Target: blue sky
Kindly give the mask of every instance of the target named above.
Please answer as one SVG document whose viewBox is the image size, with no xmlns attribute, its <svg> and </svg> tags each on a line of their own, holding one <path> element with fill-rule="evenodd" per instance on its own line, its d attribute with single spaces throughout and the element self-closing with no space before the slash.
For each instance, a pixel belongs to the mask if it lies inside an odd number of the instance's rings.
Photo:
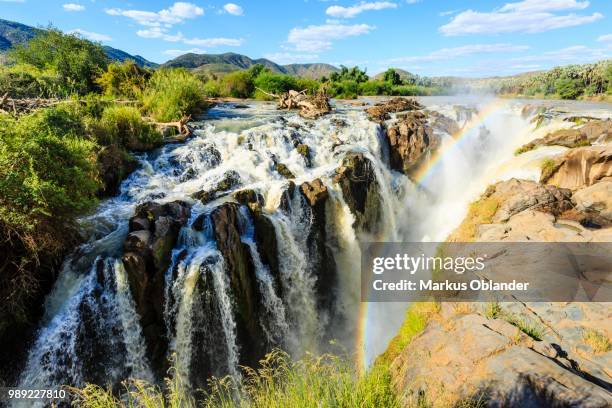
<svg viewBox="0 0 612 408">
<path fill-rule="evenodd" d="M 236 52 L 255 58 L 265 57 L 279 63 L 327 62 L 336 65 L 357 65 L 374 74 L 393 66 L 423 75 L 487 76 L 511 74 L 573 63 L 589 62 L 612 57 L 612 0 L 519 0 L 515 1 L 407 0 L 372 1 L 332 0 L 230 0 L 233 2 L 210 0 L 193 0 L 188 2 L 158 1 L 74 0 L 0 0 L 0 18 L 36 26 L 52 24 L 64 31 L 75 31 L 86 37 L 157 62 L 163 62 L 185 52 L 209 53 Z"/>
</svg>

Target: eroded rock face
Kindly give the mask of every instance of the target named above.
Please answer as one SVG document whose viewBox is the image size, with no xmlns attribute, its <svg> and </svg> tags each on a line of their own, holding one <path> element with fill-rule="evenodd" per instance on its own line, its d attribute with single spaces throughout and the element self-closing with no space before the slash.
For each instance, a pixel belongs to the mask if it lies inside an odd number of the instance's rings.
<svg viewBox="0 0 612 408">
<path fill-rule="evenodd" d="M 568 151 L 555 161 L 554 165 L 542 173 L 540 182 L 574 190 L 587 186 L 591 186 L 601 180 L 612 177 L 612 146 L 592 146 L 573 149 Z"/>
<path fill-rule="evenodd" d="M 190 206 L 181 200 L 163 204 L 149 202 L 138 206 L 129 223 L 129 233 L 124 243 L 124 254 L 122 258 L 128 278 L 130 289 L 136 305 L 147 346 L 148 355 L 155 370 L 162 373 L 165 366 L 164 358 L 167 347 L 163 317 L 163 307 L 164 275 L 171 262 L 171 252 L 177 241 L 180 229 L 186 224 L 190 216 Z"/>
<path fill-rule="evenodd" d="M 528 151 L 540 146 L 551 146 L 556 145 L 571 148 L 588 145 L 597 142 L 601 143 L 609 141 L 612 136 L 612 120 L 594 120 L 588 122 L 580 127 L 558 130 L 538 139 L 532 141 L 521 148 L 520 151 Z"/>
<path fill-rule="evenodd" d="M 432 149 L 433 141 L 433 133 L 427 122 L 425 114 L 420 111 L 414 111 L 402 116 L 395 122 L 386 126 L 386 134 L 389 145 L 389 155 L 390 165 L 393 170 L 408 173 L 424 159 L 426 153 Z"/>
<path fill-rule="evenodd" d="M 370 160 L 361 153 L 349 153 L 344 158 L 342 164 L 336 171 L 334 181 L 340 185 L 346 203 L 355 217 L 355 222 L 354 227 L 358 230 L 365 231 L 371 233 L 376 233 L 382 216 L 382 212 L 379 191 L 380 186 L 377 181 L 373 165 Z"/>
<path fill-rule="evenodd" d="M 365 110 L 370 120 L 377 122 L 382 122 L 390 118 L 389 113 L 395 113 L 405 111 L 409 111 L 422 109 L 424 107 L 414 99 L 397 97 L 383 102 L 378 103 L 370 107 Z"/>
<path fill-rule="evenodd" d="M 567 345 L 534 340 L 506 321 L 499 319 L 488 319 L 478 313 L 451 315 L 431 321 L 423 333 L 413 339 L 391 365 L 392 383 L 399 395 L 403 395 L 405 406 L 426 401 L 436 407 L 450 406 L 470 400 L 478 401 L 492 407 L 515 406 L 531 407 L 556 406 L 606 407 L 612 405 L 612 394 L 606 388 L 607 380 L 598 378 L 578 367 L 569 352 Z"/>
<path fill-rule="evenodd" d="M 257 363 L 266 353 L 265 336 L 259 324 L 259 312 L 261 308 L 261 297 L 257 290 L 257 283 L 252 259 L 247 245 L 241 241 L 241 233 L 239 223 L 239 205 L 234 203 L 224 203 L 213 210 L 210 215 L 213 228 L 213 233 L 217 243 L 217 248 L 224 258 L 225 270 L 229 277 L 230 286 L 234 297 L 237 338 L 241 348 L 241 364 L 255 367 Z"/>
<path fill-rule="evenodd" d="M 612 181 L 601 181 L 595 184 L 577 191 L 572 195 L 572 200 L 575 205 L 577 210 L 584 213 L 596 214 L 609 222 L 612 222 Z"/>
</svg>

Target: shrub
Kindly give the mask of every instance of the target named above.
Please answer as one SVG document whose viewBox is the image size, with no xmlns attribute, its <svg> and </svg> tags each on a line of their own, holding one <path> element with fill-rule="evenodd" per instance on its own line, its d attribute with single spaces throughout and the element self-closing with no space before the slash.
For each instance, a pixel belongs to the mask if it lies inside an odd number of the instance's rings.
<svg viewBox="0 0 612 408">
<path fill-rule="evenodd" d="M 320 82 L 313 79 L 305 78 L 297 78 L 296 81 L 296 86 L 298 91 L 306 90 L 309 94 L 314 94 L 319 91 L 321 87 L 321 83 Z"/>
<path fill-rule="evenodd" d="M 367 82 L 361 83 L 359 87 L 361 95 L 369 96 L 382 95 L 391 95 L 391 86 L 388 82 L 378 81 L 373 80 Z"/>
<path fill-rule="evenodd" d="M 583 331 L 583 338 L 586 343 L 592 348 L 595 353 L 604 353 L 612 350 L 612 343 L 608 337 L 608 336 L 596 330 L 592 329 L 587 329 Z"/>
<path fill-rule="evenodd" d="M 223 76 L 220 81 L 220 85 L 221 95 L 239 98 L 247 98 L 251 97 L 254 91 L 254 87 L 252 75 L 249 71 L 235 71 Z"/>
<path fill-rule="evenodd" d="M 130 150 L 148 150 L 158 145 L 162 142 L 162 135 L 150 124 L 145 122 L 137 108 L 128 106 L 111 105 L 104 110 L 101 118 L 98 123 L 93 125 L 94 129 L 94 133 L 99 143 L 104 145 L 117 144 L 125 147 Z"/>
<path fill-rule="evenodd" d="M 297 79 L 291 76 L 280 74 L 276 74 L 269 71 L 262 71 L 254 80 L 254 87 L 260 88 L 264 91 L 275 94 L 280 94 L 293 89 L 294 90 L 298 88 Z M 260 93 L 259 96 L 265 96 Z"/>
<path fill-rule="evenodd" d="M 100 45 L 91 42 L 73 34 L 65 34 L 52 27 L 43 31 L 26 44 L 17 46 L 9 53 L 9 57 L 18 63 L 32 66 L 40 70 L 58 76 L 58 94 L 67 95 L 74 93 L 83 94 L 94 91 L 98 89 L 95 80 L 99 74 L 105 70 L 108 63 L 108 59 L 103 49 Z"/>
<path fill-rule="evenodd" d="M 214 80 L 209 80 L 204 84 L 203 88 L 203 92 L 205 96 L 210 97 L 217 97 L 221 96 L 221 89 L 218 81 Z"/>
<path fill-rule="evenodd" d="M 194 75 L 183 69 L 158 69 L 152 76 L 142 96 L 143 105 L 145 112 L 152 115 L 155 120 L 163 122 L 177 121 L 187 115 L 196 113 L 205 106 L 205 102 L 203 88 L 203 84 Z"/>
<path fill-rule="evenodd" d="M 151 74 L 148 70 L 141 68 L 132 60 L 127 60 L 121 63 L 115 62 L 109 65 L 106 71 L 101 74 L 99 78 L 96 79 L 96 83 L 101 87 L 104 94 L 108 96 L 119 97 L 135 98 L 141 95 Z"/>
<path fill-rule="evenodd" d="M 331 96 L 342 99 L 354 99 L 358 97 L 360 92 L 360 87 L 359 83 L 353 80 L 347 80 L 339 82 L 331 82 L 329 90 Z"/>
</svg>

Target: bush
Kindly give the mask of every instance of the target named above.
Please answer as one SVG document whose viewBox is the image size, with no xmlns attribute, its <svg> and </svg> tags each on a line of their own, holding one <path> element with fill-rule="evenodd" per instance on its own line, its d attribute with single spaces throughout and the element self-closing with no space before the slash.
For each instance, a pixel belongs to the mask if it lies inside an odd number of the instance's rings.
<svg viewBox="0 0 612 408">
<path fill-rule="evenodd" d="M 251 97 L 254 91 L 254 87 L 252 75 L 249 71 L 235 71 L 223 76 L 220 81 L 221 96 L 228 96 L 238 98 L 247 98 Z"/>
<path fill-rule="evenodd" d="M 140 96 L 145 88 L 147 81 L 151 75 L 149 71 L 139 67 L 133 60 L 127 60 L 121 63 L 115 62 L 109 65 L 107 69 L 95 82 L 101 87 L 104 94 L 108 96 L 119 97 L 136 98 Z"/>
<path fill-rule="evenodd" d="M 372 80 L 374 81 L 363 82 L 359 87 L 361 95 L 369 96 L 384 95 L 390 95 L 392 89 L 391 85 L 387 82 Z"/>
<path fill-rule="evenodd" d="M 288 75 L 276 74 L 269 71 L 262 71 L 254 80 L 254 86 L 263 90 L 269 93 L 280 94 L 292 90 L 296 90 L 298 86 L 296 78 Z"/>
<path fill-rule="evenodd" d="M 158 69 L 152 76 L 142 96 L 142 100 L 144 109 L 148 114 L 152 115 L 155 120 L 163 122 L 177 121 L 188 115 L 197 113 L 205 106 L 205 102 L 202 82 L 186 70 L 182 69 Z"/>
<path fill-rule="evenodd" d="M 332 82 L 329 89 L 330 96 L 342 99 L 354 99 L 358 97 L 360 92 L 360 86 L 358 82 L 351 80 L 346 80 L 339 82 Z"/>
<path fill-rule="evenodd" d="M 98 90 L 95 80 L 107 67 L 108 59 L 102 47 L 96 44 L 75 35 L 65 34 L 58 30 L 51 27 L 43 31 L 26 44 L 17 46 L 9 53 L 9 57 L 16 62 L 34 67 L 50 76 L 57 75 L 59 88 L 55 91 L 60 95 L 68 95 L 73 93 L 84 94 Z"/>
<path fill-rule="evenodd" d="M 161 144 L 162 140 L 162 136 L 151 124 L 144 122 L 138 108 L 127 106 L 111 105 L 103 111 L 101 119 L 95 124 L 93 124 L 94 134 L 100 144 L 104 145 L 117 144 L 125 147 L 130 150 L 136 150 L 141 151 L 150 149 Z"/>
<path fill-rule="evenodd" d="M 203 89 L 204 95 L 208 97 L 217 97 L 221 96 L 221 89 L 218 81 L 213 80 L 209 80 L 204 84 Z"/>
</svg>

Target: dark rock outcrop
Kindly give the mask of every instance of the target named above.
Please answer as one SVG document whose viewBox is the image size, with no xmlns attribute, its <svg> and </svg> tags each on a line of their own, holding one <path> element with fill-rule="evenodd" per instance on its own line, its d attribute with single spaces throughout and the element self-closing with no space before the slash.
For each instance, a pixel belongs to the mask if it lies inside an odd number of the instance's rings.
<svg viewBox="0 0 612 408">
<path fill-rule="evenodd" d="M 397 121 L 386 126 L 386 134 L 389 145 L 389 155 L 390 167 L 394 170 L 408 174 L 414 168 L 423 160 L 427 153 L 435 148 L 435 141 L 431 127 L 427 124 L 427 119 L 424 113 L 420 111 L 414 111 L 398 117 Z"/>
<path fill-rule="evenodd" d="M 346 203 L 355 217 L 354 227 L 359 230 L 371 233 L 376 233 L 382 216 L 382 212 L 379 191 L 380 186 L 377 181 L 373 165 L 370 160 L 361 153 L 349 153 L 344 158 L 341 166 L 337 170 L 333 180 L 340 185 L 344 199 Z"/>
<path fill-rule="evenodd" d="M 390 118 L 389 113 L 395 113 L 405 111 L 409 111 L 422 109 L 424 107 L 414 99 L 397 97 L 374 105 L 365 110 L 370 120 L 377 122 L 382 122 Z"/>
<path fill-rule="evenodd" d="M 124 243 L 124 254 L 122 258 L 128 278 L 130 288 L 140 319 L 143 332 L 147 345 L 147 353 L 156 372 L 160 374 L 164 374 L 167 342 L 163 317 L 164 287 L 164 275 L 171 262 L 171 252 L 177 241 L 180 229 L 186 224 L 190 216 L 190 207 L 186 202 L 175 201 L 164 204 L 150 202 L 140 205 L 136 208 L 134 216 L 129 220 L 130 231 Z"/>
<path fill-rule="evenodd" d="M 336 266 L 332 251 L 327 243 L 326 221 L 326 209 L 329 199 L 329 192 L 323 182 L 319 178 L 312 181 L 303 183 L 299 186 L 299 191 L 309 207 L 311 215 L 311 222 L 309 234 L 306 240 L 308 251 L 307 258 L 309 261 L 311 270 L 316 277 L 316 291 L 318 304 L 320 309 L 328 311 L 332 309 L 335 298 L 335 290 L 337 282 L 337 273 Z"/>
<path fill-rule="evenodd" d="M 238 343 L 241 347 L 240 364 L 255 367 L 267 350 L 265 343 L 266 339 L 259 322 L 261 296 L 258 291 L 253 261 L 248 246 L 241 241 L 241 233 L 239 223 L 239 205 L 234 203 L 224 203 L 213 210 L 210 216 L 218 250 L 222 254 L 225 264 L 225 270 L 229 277 L 229 281 L 235 303 L 235 314 Z"/>
</svg>

